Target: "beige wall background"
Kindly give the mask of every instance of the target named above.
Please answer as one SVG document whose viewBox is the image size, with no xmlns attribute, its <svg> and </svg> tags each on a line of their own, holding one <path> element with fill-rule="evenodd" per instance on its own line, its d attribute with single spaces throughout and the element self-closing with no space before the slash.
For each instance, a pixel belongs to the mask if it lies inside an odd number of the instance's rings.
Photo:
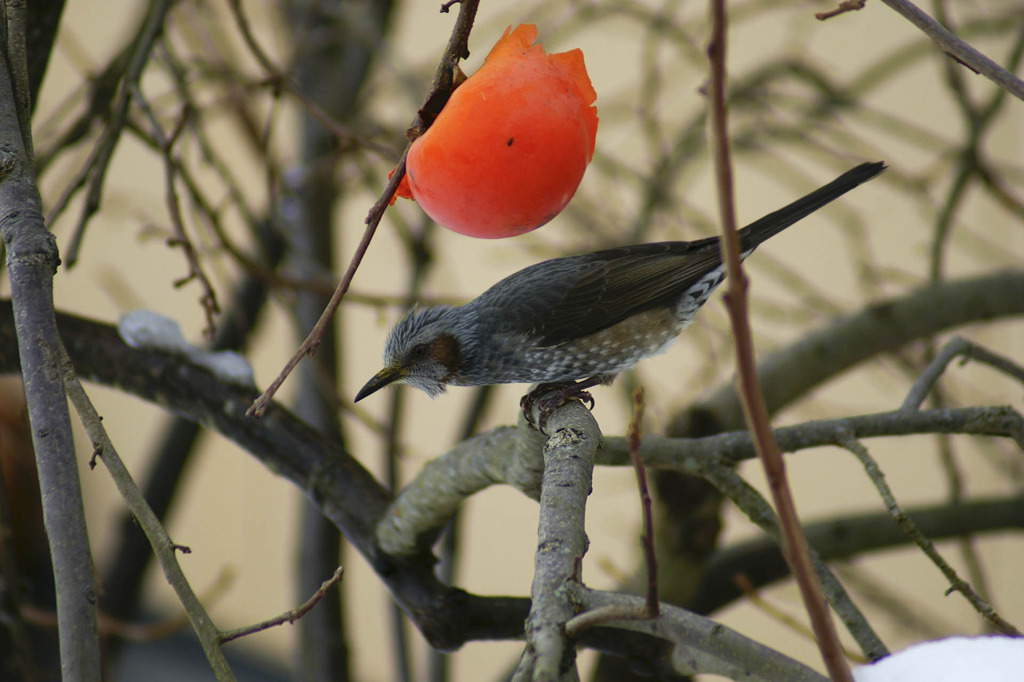
<svg viewBox="0 0 1024 682">
<path fill-rule="evenodd" d="M 886 159 L 891 173 L 773 241 L 753 258 L 755 329 L 759 352 L 770 351 L 827 320 L 820 307 L 800 304 L 771 273 L 784 264 L 843 309 L 852 310 L 865 298 L 848 253 L 857 246 L 891 275 L 873 294 L 876 298 L 906 290 L 926 278 L 928 241 L 935 214 L 919 200 L 907 200 L 907 180 L 939 172 L 933 155 L 894 131 L 884 137 L 862 117 L 833 122 L 853 134 L 847 139 L 808 133 L 851 161 Z M 291 589 L 299 492 L 222 438 L 208 435 L 169 526 L 173 538 L 194 550 L 181 560 L 194 586 L 203 593 L 228 571 L 234 578 L 213 602 L 212 614 L 221 627 L 235 627 L 272 616 L 299 601 Z M 131 308 L 150 308 L 179 320 L 189 340 L 201 341 L 202 316 L 196 286 L 171 286 L 186 270 L 181 254 L 164 245 L 167 229 L 161 163 L 129 138 L 115 153 L 101 213 L 89 229 L 79 265 L 55 278 L 59 308 L 110 322 Z M 534 21 L 549 52 L 581 47 L 599 98 L 598 152 L 643 167 L 652 156 L 641 141 L 641 120 L 621 104 L 637 91 L 644 60 L 658 59 L 666 84 L 657 105 L 666 121 L 683 120 L 701 112 L 703 76 L 669 49 L 645 54 L 644 33 L 635 22 L 614 13 L 580 31 L 573 17 L 602 7 L 596 3 L 527 3 L 487 0 L 481 6 L 468 72 L 476 67 L 506 24 Z M 823 24 L 812 17 L 828 3 L 773 3 L 762 24 L 739 26 L 731 35 L 730 70 L 739 77 L 769 55 L 791 53 L 840 78 L 858 73 L 865 62 L 922 39 L 915 29 L 879 3 Z M 466 505 L 466 555 L 460 585 L 487 594 L 528 594 L 535 543 L 536 505 L 510 489 L 496 488 L 477 496 Z M 102 64 L 137 20 L 145 4 L 123 0 L 69 1 L 59 42 L 38 107 L 37 137 L 79 97 L 78 82 Z M 531 235 L 502 243 L 475 241 L 439 229 L 434 243 L 446 259 L 428 281 L 429 295 L 468 298 L 503 276 L 543 256 L 592 248 L 564 215 Z M 682 392 L 695 398 L 731 374 L 732 358 L 724 310 L 717 298 L 673 351 L 645 363 L 639 376 L 649 396 L 648 430 L 657 433 L 671 413 L 663 398 Z M 407 94 L 396 94 L 398 78 L 418 78 L 423 92 L 453 20 L 437 11 L 437 2 L 407 2 L 396 11 L 396 33 L 380 54 L 376 106 L 386 122 L 406 122 L 415 110 Z M 589 506 L 590 549 L 583 576 L 592 587 L 610 588 L 637 565 L 638 502 L 632 472 L 599 470 Z M 746 223 L 836 175 L 840 167 L 763 138 L 759 155 L 738 159 L 739 216 Z M 853 457 L 834 449 L 820 449 L 787 458 L 800 511 L 807 519 L 883 507 Z M 857 570 L 906 599 L 942 633 L 980 632 L 976 618 L 959 596 L 942 597 L 947 586 L 939 572 L 915 552 L 894 550 L 857 565 Z M 869 95 L 869 109 L 913 123 L 941 139 L 962 135 L 962 120 L 944 92 L 942 61 L 932 57 Z M 776 424 L 896 408 L 909 382 L 894 362 L 884 361 L 841 378 L 774 420 Z M 981 273 L 1020 264 L 1024 233 L 986 198 L 973 195 L 951 247 L 951 274 Z M 345 583 L 359 680 L 393 679 L 387 656 L 386 595 L 362 559 L 350 552 Z M 945 482 L 930 438 L 870 442 L 901 502 L 909 506 L 945 500 Z M 149 465 L 149 449 L 166 418 L 160 411 L 112 390 L 90 388 L 127 465 L 141 478 Z M 408 397 L 411 418 L 403 464 L 407 478 L 453 443 L 457 426 L 450 417 L 466 403 L 468 391 L 456 389 L 433 401 L 418 393 Z M 399 313 L 354 306 L 346 311 L 345 401 L 377 369 L 385 333 Z M 1020 537 L 1007 534 L 977 540 L 1000 612 L 1019 624 L 1024 611 L 1019 567 L 1024 560 Z M 957 439 L 971 496 L 1002 495 L 1020 488 L 1021 460 L 1007 471 L 1000 444 L 980 446 Z M 361 292 L 401 294 L 406 284 L 405 263 L 387 216 L 354 285 Z M 740 604 L 717 616 L 727 625 L 820 668 L 814 645 L 750 605 Z M 261 386 L 270 381 L 296 346 L 286 298 L 275 299 L 250 358 Z M 90 531 L 98 563 L 105 560 L 122 506 L 104 471 L 82 468 Z M 698 216 L 714 216 L 713 184 L 706 168 L 684 177 L 685 215 L 662 216 L 655 237 L 687 239 L 708 234 Z M 612 232 L 638 208 L 634 189 L 590 170 L 576 202 L 599 209 L 603 222 L 594 231 Z M 522 649 L 520 643 L 471 643 L 455 656 L 457 680 L 496 679 Z M 1021 389 L 984 368 L 956 369 L 962 399 L 1021 407 Z M 1020 171 L 1024 142 L 1020 103 L 1012 103 L 993 131 L 988 149 Z M 347 263 L 373 194 L 354 188 L 339 216 L 338 260 Z M 281 58 L 287 57 L 288 40 L 270 2 L 245 1 L 263 43 Z M 284 161 L 294 160 L 294 109 L 286 102 L 265 108 L 273 147 Z M 243 144 L 230 159 L 247 196 L 258 206 L 266 192 L 266 178 Z M 622 434 L 628 413 L 619 393 L 599 388 L 595 413 L 606 434 Z M 294 630 L 284 626 L 237 643 L 286 664 Z M 89 152 L 83 147 L 42 179 L 43 202 L 49 207 Z M 1007 322 L 971 335 L 1020 358 L 1021 325 Z M 379 445 L 358 419 L 349 419 L 353 450 L 371 470 L 379 470 Z M 487 426 L 513 422 L 523 386 L 503 387 Z M 153 610 L 177 614 L 177 602 L 157 571 L 148 585 Z M 701 22 L 705 5 L 641 0 L 670 14 Z M 771 603 L 802 618 L 798 595 L 789 585 L 767 591 Z M 891 620 L 874 620 L 886 642 L 897 649 L 914 638 Z M 745 518 L 728 511 L 725 542 L 755 535 Z M 212 257 L 211 270 L 224 296 L 238 272 Z M 239 40 L 220 3 L 200 3 L 202 16 L 224 15 L 223 35 Z M 65 247 L 79 203 L 51 227 Z M 976 43 L 1001 62 L 1008 46 L 980 35 Z M 167 84 L 151 73 L 142 85 L 158 101 Z M 833 225 L 855 218 L 865 227 L 857 240 Z M 968 86 L 979 98 L 993 92 L 987 81 L 970 76 Z M 384 400 L 367 400 L 363 409 L 376 420 L 383 416 Z M 396 209 L 405 220 L 418 220 L 418 208 L 405 202 Z M 763 490 L 759 465 L 747 464 L 742 471 Z M 801 320 L 775 313 L 781 307 L 807 313 Z M 961 568 L 959 552 L 947 545 L 944 553 Z M 378 158 L 381 183 L 390 163 Z M 735 3 L 736 14 L 761 5 Z M 1010 6 L 996 1 L 993 14 Z"/>
</svg>

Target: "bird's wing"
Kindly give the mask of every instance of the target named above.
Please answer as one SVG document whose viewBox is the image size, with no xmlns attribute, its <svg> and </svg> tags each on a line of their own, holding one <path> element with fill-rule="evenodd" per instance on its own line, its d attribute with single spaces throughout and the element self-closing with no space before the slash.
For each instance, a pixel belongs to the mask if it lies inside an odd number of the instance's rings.
<svg viewBox="0 0 1024 682">
<path fill-rule="evenodd" d="M 501 321 L 496 321 L 502 331 L 527 334 L 535 338 L 541 345 L 550 346 L 598 332 L 640 312 L 671 304 L 702 276 L 720 263 L 717 238 L 692 242 L 664 242 L 616 248 L 569 259 L 561 259 L 529 268 L 506 280 L 504 292 L 514 291 L 518 305 L 506 307 Z"/>
<path fill-rule="evenodd" d="M 500 282 L 478 299 L 480 316 L 487 318 L 489 328 L 501 333 L 527 334 L 548 347 L 601 331 L 635 314 L 661 306 L 673 304 L 690 287 L 721 263 L 717 236 L 690 242 L 664 242 L 621 247 L 568 258 L 550 260 L 522 270 Z M 822 187 L 740 230 L 741 249 L 747 254 L 765 240 L 883 171 L 884 163 L 865 163 L 854 168 Z"/>
</svg>

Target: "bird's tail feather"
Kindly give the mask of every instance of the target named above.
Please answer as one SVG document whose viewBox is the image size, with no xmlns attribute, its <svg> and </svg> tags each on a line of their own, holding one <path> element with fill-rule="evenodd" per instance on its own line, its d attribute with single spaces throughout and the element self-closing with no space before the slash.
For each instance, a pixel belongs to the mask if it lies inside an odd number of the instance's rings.
<svg viewBox="0 0 1024 682">
<path fill-rule="evenodd" d="M 782 208 L 766 215 L 740 230 L 740 235 L 743 251 L 749 250 L 851 190 L 878 175 L 886 168 L 884 162 L 862 163 L 829 183 Z"/>
</svg>

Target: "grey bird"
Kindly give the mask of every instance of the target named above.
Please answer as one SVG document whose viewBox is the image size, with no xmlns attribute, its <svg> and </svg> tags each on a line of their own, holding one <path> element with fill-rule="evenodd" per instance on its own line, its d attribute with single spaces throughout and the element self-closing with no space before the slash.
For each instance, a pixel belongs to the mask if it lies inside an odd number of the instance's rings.
<svg viewBox="0 0 1024 682">
<path fill-rule="evenodd" d="M 680 241 L 638 244 L 545 261 L 515 272 L 463 306 L 414 307 L 391 330 L 384 348 L 384 368 L 366 383 L 354 398 L 359 401 L 391 383 L 408 384 L 436 397 L 448 387 L 538 382 L 583 388 L 606 382 L 643 358 L 665 351 L 725 277 L 717 236 L 689 242 Z M 861 164 L 824 186 L 739 230 L 743 259 L 762 242 L 885 170 L 885 164 L 881 162 Z"/>
</svg>

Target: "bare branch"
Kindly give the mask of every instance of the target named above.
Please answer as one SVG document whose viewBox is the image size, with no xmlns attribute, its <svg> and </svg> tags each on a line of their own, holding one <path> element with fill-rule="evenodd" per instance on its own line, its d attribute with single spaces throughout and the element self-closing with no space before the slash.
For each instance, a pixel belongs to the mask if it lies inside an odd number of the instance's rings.
<svg viewBox="0 0 1024 682">
<path fill-rule="evenodd" d="M 421 553 L 415 553 L 394 564 L 381 554 L 373 537 L 375 523 L 388 516 L 389 495 L 347 452 L 327 443 L 276 406 L 260 423 L 244 417 L 243 410 L 253 394 L 244 388 L 222 385 L 201 369 L 191 367 L 179 358 L 127 348 L 110 327 L 61 315 L 61 331 L 79 374 L 157 402 L 175 412 L 206 423 L 240 444 L 268 466 L 309 493 L 363 554 L 373 559 L 382 578 L 409 613 L 416 613 L 417 625 L 434 644 L 448 649 L 472 638 L 502 636 L 515 637 L 526 615 L 526 602 L 520 599 L 483 599 L 438 585 Z M 1012 434 L 1021 432 L 1021 417 L 1009 409 L 973 408 L 966 410 L 927 411 L 917 414 L 874 415 L 847 422 L 859 437 L 871 428 L 879 433 L 907 433 L 909 424 L 925 429 Z M 496 473 L 477 475 L 510 480 L 532 478 L 524 472 L 539 467 L 507 463 L 517 440 L 515 430 L 505 427 L 478 438 L 491 439 L 491 465 Z M 682 441 L 668 448 L 669 439 L 647 436 L 640 450 L 649 466 L 679 466 L 689 470 L 703 461 L 686 456 L 697 441 Z M 1001 311 L 1019 304 L 1010 295 L 987 299 L 983 294 L 1002 284 L 1014 292 L 1013 278 L 1003 274 L 976 281 L 976 306 L 960 308 L 963 315 L 997 317 Z M 0 316 L 0 371 L 17 369 L 17 353 L 12 341 L 9 311 Z M 730 458 L 751 456 L 748 434 L 727 434 L 709 442 Z M 600 456 L 605 463 L 627 464 L 628 456 L 623 439 L 608 438 Z M 939 297 L 930 303 L 920 300 L 914 305 L 935 308 L 963 283 L 927 289 L 926 294 Z M 779 443 L 786 448 L 800 447 L 799 427 L 780 430 Z M 822 422 L 820 429 L 811 429 L 812 439 L 834 443 L 834 426 Z M 623 644 L 621 640 L 610 645 L 589 637 L 586 642 L 603 650 Z M 882 307 L 887 311 L 898 309 L 905 303 L 899 299 Z M 502 469 L 522 467 L 523 475 L 501 474 Z M 460 614 L 457 627 L 446 619 L 453 613 Z M 173 383 L 160 379 L 173 376 Z M 873 651 L 876 658 L 884 648 Z M 464 467 L 464 463 L 446 465 Z"/>
<path fill-rule="evenodd" d="M 194 629 L 216 679 L 220 681 L 231 681 L 235 678 L 220 648 L 220 634 L 185 577 L 177 560 L 177 549 L 125 466 L 102 424 L 102 420 L 78 379 L 70 360 L 61 348 L 61 365 L 67 394 L 74 406 L 93 446 L 94 455 L 104 463 L 125 503 L 144 531 L 170 585 L 174 590 Z"/>
<path fill-rule="evenodd" d="M 1024 100 L 1024 82 L 955 35 L 933 19 L 908 0 L 881 0 L 887 5 L 916 26 L 937 44 L 940 49 L 975 72 L 986 77 L 1011 94 L 1019 99 Z"/>
<path fill-rule="evenodd" d="M 813 15 L 819 20 L 826 20 L 848 12 L 862 10 L 866 4 L 866 0 L 842 0 L 836 9 L 826 12 L 820 12 Z"/>
<path fill-rule="evenodd" d="M 744 416 L 764 468 L 778 515 L 783 550 L 791 566 L 825 664 L 832 679 L 837 682 L 852 682 L 852 677 L 814 570 L 786 474 L 784 461 L 772 436 L 768 410 L 755 365 L 753 341 L 748 312 L 748 283 L 741 264 L 739 236 L 736 218 L 726 101 L 726 17 L 725 0 L 711 0 L 711 36 L 708 51 L 710 65 L 709 110 L 711 147 L 721 223 L 721 248 L 728 278 L 725 299 L 734 336 L 739 394 Z"/>
<path fill-rule="evenodd" d="M 896 351 L 912 341 L 932 336 L 953 327 L 1003 316 L 1024 314 L 1024 271 L 1006 271 L 969 279 L 937 283 L 876 304 L 837 320 L 818 330 L 808 334 L 795 343 L 760 359 L 758 369 L 769 411 L 775 413 L 804 395 L 815 387 L 857 364 L 884 353 Z M 734 385 L 724 384 L 705 399 L 692 406 L 689 411 L 714 419 L 722 430 L 735 430 L 743 426 L 742 413 Z"/>
<path fill-rule="evenodd" d="M 1003 406 L 985 407 L 953 408 L 908 412 L 901 410 L 874 414 L 813 421 L 775 429 L 774 436 L 781 449 L 786 452 L 837 444 L 844 433 L 850 433 L 859 439 L 877 437 L 943 433 L 983 435 L 1009 438 L 1024 449 L 1024 417 L 1014 409 Z M 702 438 L 690 439 L 648 435 L 639 450 L 647 467 L 689 469 L 702 467 L 707 463 L 733 464 L 756 456 L 749 432 L 733 431 Z M 622 437 L 605 437 L 598 464 L 624 466 L 629 464 L 628 445 Z"/>
<path fill-rule="evenodd" d="M 174 2 L 170 0 L 151 0 L 149 8 L 141 24 L 132 47 L 127 68 L 123 75 L 116 100 L 105 128 L 79 173 L 67 187 L 51 209 L 46 222 L 52 225 L 66 207 L 71 198 L 81 187 L 88 184 L 87 196 L 77 225 L 68 244 L 65 267 L 70 268 L 77 262 L 78 254 L 87 224 L 91 218 L 99 209 L 107 170 L 127 120 L 129 107 L 132 99 L 129 86 L 138 82 L 148 62 L 152 49 L 162 32 L 166 16 Z"/>
<path fill-rule="evenodd" d="M 270 401 L 293 370 L 304 357 L 315 352 L 322 340 L 324 331 L 348 289 L 384 214 L 405 174 L 405 163 L 408 149 L 407 145 L 382 194 L 371 208 L 366 218 L 366 227 L 349 264 L 319 320 L 279 374 L 250 407 L 247 414 L 254 417 L 262 416 Z M 459 0 L 460 12 L 444 54 L 436 71 L 432 87 L 425 104 L 416 117 L 413 127 L 422 131 L 432 122 L 432 118 L 425 118 L 424 112 L 430 112 L 435 116 L 447 100 L 456 84 L 455 78 L 459 62 L 468 56 L 468 40 L 475 18 L 479 0 Z M 447 12 L 450 3 L 442 9 Z"/>
<path fill-rule="evenodd" d="M 28 161 L 34 164 L 34 145 L 30 123 L 32 119 L 32 87 L 29 73 L 27 39 L 27 9 L 24 2 L 4 2 L 6 29 L 6 41 L 7 65 L 10 70 L 11 88 L 14 98 L 14 103 L 21 132 L 22 144 Z"/>
<path fill-rule="evenodd" d="M 406 485 L 376 528 L 376 539 L 383 551 L 394 556 L 405 556 L 413 553 L 424 544 L 431 544 L 432 538 L 421 540 L 443 525 L 463 500 L 491 485 L 505 483 L 517 488 L 534 499 L 539 499 L 543 460 L 541 456 L 543 441 L 522 432 L 537 433 L 524 424 L 520 430 L 510 427 L 501 427 L 462 442 L 446 454 L 428 462 L 411 482 Z"/>
<path fill-rule="evenodd" d="M 434 535 L 465 499 L 492 485 L 509 484 L 537 500 L 542 464 L 538 455 L 542 443 L 522 432 L 537 433 L 527 428 L 498 427 L 461 443 L 447 453 L 427 462 L 413 480 L 402 489 L 376 529 L 376 538 L 382 550 L 394 556 L 407 556 L 433 543 Z M 845 432 L 864 438 L 940 433 L 953 433 L 1007 437 L 1024 447 L 1024 417 L 1009 407 L 972 407 L 908 413 L 900 410 L 891 412 L 808 422 L 776 429 L 773 434 L 781 449 L 788 452 L 836 444 Z M 702 438 L 671 438 L 649 433 L 637 449 L 646 467 L 695 471 L 711 464 L 733 464 L 756 456 L 749 432 L 735 431 Z M 628 438 L 606 436 L 597 458 L 599 465 L 630 466 Z"/>
<path fill-rule="evenodd" d="M 220 642 L 224 643 L 287 623 L 294 623 L 314 608 L 323 598 L 332 587 L 341 582 L 344 574 L 344 567 L 338 567 L 332 577 L 322 583 L 320 587 L 311 597 L 298 607 L 285 612 L 280 615 L 257 624 L 222 633 L 219 637 Z"/>
<path fill-rule="evenodd" d="M 946 592 L 959 591 L 987 622 L 1003 634 L 1018 637 L 1022 636 L 1021 632 L 1011 624 L 1005 620 L 962 579 L 958 576 L 956 572 L 940 555 L 932 542 L 920 532 L 916 525 L 902 510 L 896 501 L 877 464 L 865 447 L 853 437 L 849 435 L 841 441 L 840 445 L 855 455 L 864 467 L 868 476 L 878 491 L 887 509 L 899 527 L 943 573 L 949 581 L 952 587 Z"/>
<path fill-rule="evenodd" d="M 658 595 L 657 562 L 652 516 L 652 502 L 644 464 L 639 452 L 642 441 L 642 421 L 644 409 L 643 391 L 640 387 L 633 391 L 633 415 L 629 426 L 627 439 L 630 458 L 636 474 L 639 494 L 641 502 L 642 533 L 640 538 L 647 574 L 646 612 L 651 617 L 658 617 Z"/>
<path fill-rule="evenodd" d="M 768 585 L 789 576 L 788 568 L 776 544 L 759 538 L 720 549 L 712 555 L 688 608 L 700 614 L 712 613 L 743 596 L 731 579 L 737 572 L 747 576 L 756 588 Z M 955 506 L 947 504 L 917 508 L 907 511 L 924 534 L 937 540 L 964 536 L 969 534 L 1024 529 L 1024 497 L 1013 496 L 1004 498 L 965 501 Z M 887 513 L 866 513 L 858 515 L 847 515 L 806 524 L 804 530 L 810 544 L 828 562 L 849 560 L 867 553 L 908 545 L 908 538 L 892 522 L 892 517 Z M 925 631 L 929 638 L 939 638 L 943 629 L 932 622 L 932 632 Z M 921 615 L 917 620 L 928 621 L 929 617 Z"/>
<path fill-rule="evenodd" d="M 130 83 L 130 91 L 150 123 L 153 137 L 156 142 L 164 164 L 165 197 L 174 237 L 168 244 L 182 249 L 188 268 L 188 275 L 177 282 L 176 286 L 184 284 L 194 279 L 198 281 L 202 290 L 200 300 L 206 319 L 205 335 L 211 339 L 216 329 L 215 317 L 221 312 L 213 285 L 203 269 L 199 260 L 197 252 L 186 231 L 181 213 L 180 202 L 175 183 L 177 168 L 172 152 L 177 136 L 169 137 L 164 132 L 152 109 L 136 83 Z"/>
<path fill-rule="evenodd" d="M 889 654 L 888 650 L 846 591 L 814 550 L 810 548 L 809 555 L 814 569 L 830 605 L 867 658 L 872 661 Z M 777 519 L 769 503 L 731 467 L 719 464 L 711 464 L 701 470 L 701 475 L 707 478 L 725 495 L 730 499 L 757 525 L 781 545 Z"/>
<path fill-rule="evenodd" d="M 333 116 L 322 108 L 287 74 L 278 66 L 263 49 L 253 33 L 248 19 L 241 6 L 241 0 L 232 0 L 228 3 L 240 33 L 247 47 L 263 69 L 267 72 L 271 87 L 284 90 L 293 96 L 300 103 L 307 114 L 332 134 L 340 147 L 361 146 L 372 150 L 386 157 L 393 158 L 393 150 L 360 137 L 344 126 Z"/>
<path fill-rule="evenodd" d="M 951 362 L 957 357 L 964 356 L 963 364 L 973 359 L 988 365 L 1024 383 L 1024 368 L 1008 358 L 987 350 L 959 336 L 954 336 L 939 351 L 911 387 L 900 409 L 905 410 L 918 410 L 935 384 Z"/>
</svg>

